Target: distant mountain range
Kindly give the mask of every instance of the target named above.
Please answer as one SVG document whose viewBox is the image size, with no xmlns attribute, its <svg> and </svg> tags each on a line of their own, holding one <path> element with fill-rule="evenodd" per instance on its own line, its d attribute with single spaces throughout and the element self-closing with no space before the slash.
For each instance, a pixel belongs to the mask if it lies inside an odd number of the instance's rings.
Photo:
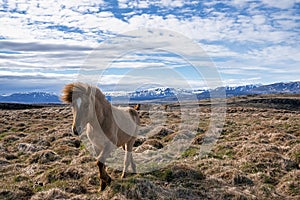
<svg viewBox="0 0 300 200">
<path fill-rule="evenodd" d="M 298 82 L 281 83 L 277 83 L 266 85 L 249 85 L 233 87 L 221 87 L 214 89 L 210 90 L 206 90 L 200 89 L 195 90 L 179 89 L 164 87 L 153 88 L 140 90 L 123 95 L 114 95 L 114 93 L 108 94 L 109 98 L 116 102 L 121 102 L 125 100 L 136 101 L 171 101 L 195 99 L 206 99 L 211 98 L 211 94 L 214 97 L 224 97 L 225 93 L 227 97 L 240 96 L 244 95 L 265 94 L 277 94 L 281 93 L 290 94 L 300 94 L 300 81 Z"/>
<path fill-rule="evenodd" d="M 206 99 L 211 97 L 211 93 L 215 97 L 223 97 L 223 95 L 218 96 L 222 91 L 226 91 L 226 97 L 239 96 L 243 95 L 264 94 L 277 94 L 281 93 L 292 94 L 300 94 L 300 81 L 296 82 L 282 83 L 277 83 L 266 85 L 251 85 L 232 87 L 226 87 L 218 88 L 211 90 L 206 90 L 198 89 L 196 90 L 178 89 L 166 87 L 159 87 L 139 90 L 132 92 L 127 93 L 123 92 L 110 92 L 106 93 L 107 99 L 114 102 L 142 101 L 177 101 L 178 99 L 182 100 L 197 99 Z M 43 104 L 48 103 L 61 103 L 58 96 L 54 94 L 47 93 L 41 92 L 32 92 L 30 93 L 17 93 L 9 95 L 0 95 L 0 102 L 11 103 Z"/>
<path fill-rule="evenodd" d="M 208 90 L 198 95 L 198 99 L 202 99 L 209 98 L 210 94 L 214 92 L 214 93 L 218 94 L 218 91 L 222 90 L 224 91 L 225 89 L 226 93 L 226 97 L 240 96 L 245 95 L 266 94 L 281 94 L 279 93 L 286 94 L 300 94 L 300 81 L 296 82 L 282 83 L 277 83 L 266 85 L 251 85 L 232 87 L 228 87 L 218 88 L 214 90 Z"/>
<path fill-rule="evenodd" d="M 28 93 L 16 93 L 9 95 L 0 95 L 0 102 L 11 103 L 18 103 L 35 104 L 54 103 L 61 103 L 58 96 L 54 94 L 42 92 L 30 92 Z"/>
</svg>

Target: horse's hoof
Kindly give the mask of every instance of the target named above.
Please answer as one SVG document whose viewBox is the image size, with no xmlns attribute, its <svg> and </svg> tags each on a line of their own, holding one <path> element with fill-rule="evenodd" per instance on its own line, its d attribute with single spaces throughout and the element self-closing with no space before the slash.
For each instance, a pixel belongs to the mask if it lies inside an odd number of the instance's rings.
<svg viewBox="0 0 300 200">
<path fill-rule="evenodd" d="M 112 180 L 111 177 L 108 176 L 107 185 L 111 185 L 110 184 Z"/>
<path fill-rule="evenodd" d="M 111 176 L 110 178 L 109 175 L 107 180 L 100 179 L 100 187 L 99 192 L 103 191 L 103 189 L 104 191 L 106 187 L 111 184 L 112 178 L 111 180 Z"/>
<path fill-rule="evenodd" d="M 124 173 L 122 173 L 121 178 L 122 179 L 126 177 L 126 174 Z"/>
<path fill-rule="evenodd" d="M 107 183 L 105 181 L 101 180 L 100 183 L 100 187 L 99 192 L 103 192 L 101 191 L 105 190 L 106 186 L 107 188 Z"/>
</svg>

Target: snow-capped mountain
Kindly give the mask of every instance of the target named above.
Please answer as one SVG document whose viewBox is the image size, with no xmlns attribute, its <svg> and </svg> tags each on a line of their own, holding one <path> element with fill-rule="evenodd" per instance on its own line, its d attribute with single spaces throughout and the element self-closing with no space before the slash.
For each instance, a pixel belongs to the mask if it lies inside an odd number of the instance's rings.
<svg viewBox="0 0 300 200">
<path fill-rule="evenodd" d="M 215 89 L 209 90 L 204 90 L 200 89 L 194 90 L 178 89 L 163 87 L 155 88 L 144 90 L 136 91 L 129 94 L 131 100 L 149 100 L 153 99 L 168 100 L 178 100 L 179 98 L 183 99 L 187 99 L 191 98 L 195 99 L 195 94 L 197 99 L 203 99 L 210 98 L 212 93 L 214 93 L 214 97 L 223 97 L 222 95 L 218 96 L 218 94 L 226 93 L 226 97 L 227 97 L 256 94 L 268 94 L 281 93 L 300 94 L 300 82 L 292 82 L 288 83 L 276 83 L 268 85 L 249 85 L 233 87 L 228 86 L 226 87 L 220 87 Z"/>
<path fill-rule="evenodd" d="M 268 85 L 263 85 L 259 87 L 253 89 L 252 92 L 256 94 L 264 94 L 281 93 L 292 93 L 299 94 L 300 92 L 300 81 L 296 82 L 284 83 L 276 83 Z"/>
<path fill-rule="evenodd" d="M 126 92 L 122 91 L 112 92 L 106 92 L 105 94 L 108 100 L 114 102 L 142 101 L 149 101 L 153 100 L 158 101 L 170 101 L 204 99 L 210 98 L 212 93 L 214 97 L 224 97 L 223 93 L 226 92 L 226 97 L 245 95 L 256 94 L 270 94 L 279 93 L 300 94 L 300 81 L 296 82 L 284 83 L 276 83 L 268 85 L 249 85 L 233 87 L 223 87 L 210 90 L 204 89 L 182 89 L 166 87 L 141 88 L 133 92 Z M 17 93 L 9 95 L 0 95 L 0 102 L 29 103 L 61 103 L 58 96 L 54 94 L 47 93 L 41 92 L 32 92 L 30 93 Z"/>
<path fill-rule="evenodd" d="M 140 90 L 133 92 L 129 93 L 130 99 L 135 100 L 147 100 L 164 98 L 168 97 L 172 97 L 176 95 L 177 93 L 175 89 L 173 88 L 164 87 L 160 87 L 158 88 L 153 88 L 144 90 Z"/>
<path fill-rule="evenodd" d="M 226 97 L 236 96 L 252 94 L 252 91 L 256 88 L 261 87 L 258 85 L 244 85 L 246 86 L 242 86 L 230 87 L 230 86 L 218 88 L 214 90 L 210 90 L 209 92 L 215 92 L 220 91 L 222 90 L 226 92 Z"/>
<path fill-rule="evenodd" d="M 22 103 L 28 103 L 32 104 L 37 103 L 60 103 L 59 97 L 57 95 L 49 93 L 41 92 L 31 92 L 27 93 L 16 93 L 9 95 L 0 95 L 0 102 Z"/>
<path fill-rule="evenodd" d="M 221 91 L 225 91 L 226 93 L 226 97 L 239 96 L 243 95 L 264 94 L 277 94 L 281 93 L 292 94 L 300 94 L 300 81 L 296 82 L 284 83 L 276 83 L 268 85 L 249 85 L 233 87 L 225 87 L 217 88 L 212 90 L 208 90 L 202 93 L 197 95 L 198 99 L 202 99 L 209 98 L 211 93 L 217 94 Z"/>
</svg>

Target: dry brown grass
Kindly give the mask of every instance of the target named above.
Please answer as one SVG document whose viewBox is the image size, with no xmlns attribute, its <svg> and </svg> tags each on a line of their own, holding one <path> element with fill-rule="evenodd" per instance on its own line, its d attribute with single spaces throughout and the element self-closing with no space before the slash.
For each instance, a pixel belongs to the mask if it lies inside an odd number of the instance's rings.
<svg viewBox="0 0 300 200">
<path fill-rule="evenodd" d="M 38 108 L 19 110 L 0 110 L 0 185 L 0 199 L 137 199 L 300 199 L 300 110 L 295 104 L 299 99 L 299 95 L 291 96 L 272 96 L 237 97 L 228 100 L 227 111 L 224 127 L 218 140 L 209 154 L 202 158 L 198 154 L 209 124 L 210 116 L 209 101 L 200 102 L 199 109 L 201 120 L 197 129 L 193 130 L 195 135 L 190 147 L 183 152 L 178 159 L 163 168 L 150 172 L 139 174 L 131 174 L 125 180 L 120 180 L 120 171 L 111 168 L 107 168 L 115 181 L 102 193 L 98 193 L 99 183 L 95 161 L 88 151 L 79 139 L 71 135 L 72 114 L 69 107 L 62 106 Z M 150 105 L 142 105 L 140 111 L 142 124 L 145 132 L 150 131 L 150 138 L 139 138 L 135 145 L 136 152 L 143 152 L 147 150 L 157 151 L 168 145 L 180 132 L 179 125 L 182 121 L 178 105 L 174 104 L 164 110 L 164 106 L 156 105 L 149 115 Z M 151 124 L 151 117 L 155 111 L 162 112 L 166 120 L 164 124 L 157 124 L 156 128 L 147 130 L 147 124 Z M 181 128 L 189 128 L 189 124 L 182 124 Z"/>
</svg>

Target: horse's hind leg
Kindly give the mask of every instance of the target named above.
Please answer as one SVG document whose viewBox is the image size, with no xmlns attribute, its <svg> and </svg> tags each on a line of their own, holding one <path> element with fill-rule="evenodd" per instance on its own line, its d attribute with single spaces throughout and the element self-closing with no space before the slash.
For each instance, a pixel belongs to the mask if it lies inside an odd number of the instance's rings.
<svg viewBox="0 0 300 200">
<path fill-rule="evenodd" d="M 132 172 L 135 173 L 136 173 L 136 164 L 135 164 L 133 159 L 132 152 L 130 152 L 130 161 L 132 169 Z"/>
<path fill-rule="evenodd" d="M 131 163 L 131 166 L 134 174 L 135 172 L 136 174 L 136 166 L 133 160 L 132 152 L 133 146 L 135 139 L 130 140 L 127 144 L 126 142 L 125 148 L 126 146 L 125 151 L 124 166 L 121 178 L 124 178 L 129 166 Z"/>
<path fill-rule="evenodd" d="M 135 163 L 133 159 L 132 153 L 133 147 L 135 140 L 135 138 L 131 140 L 128 147 L 129 157 L 132 170 L 133 173 L 136 173 L 136 167 Z"/>
<path fill-rule="evenodd" d="M 128 152 L 126 149 L 125 151 L 124 164 L 122 173 L 121 178 L 124 178 L 125 176 L 125 174 L 127 170 L 130 163 L 129 162 L 129 154 L 132 152 Z M 127 150 L 127 146 L 126 144 L 126 148 Z"/>
</svg>

